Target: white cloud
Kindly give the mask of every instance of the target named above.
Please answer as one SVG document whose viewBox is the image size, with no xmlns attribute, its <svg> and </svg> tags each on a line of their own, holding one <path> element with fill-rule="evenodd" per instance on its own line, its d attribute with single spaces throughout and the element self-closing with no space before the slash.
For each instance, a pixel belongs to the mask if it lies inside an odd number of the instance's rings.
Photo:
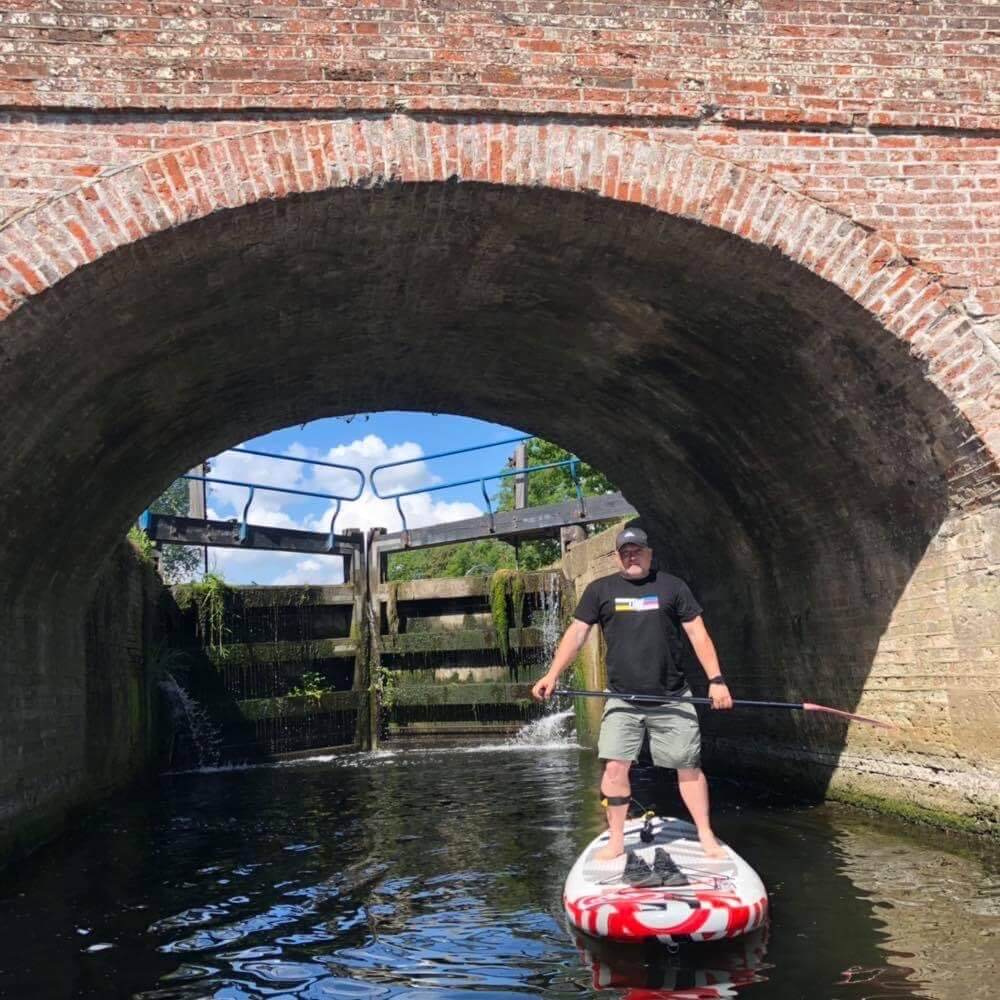
<svg viewBox="0 0 1000 1000">
<path fill-rule="evenodd" d="M 277 553 L 243 549 L 214 549 L 212 558 L 217 569 L 233 583 L 254 581 L 261 584 L 334 583 L 342 581 L 342 561 L 339 557 L 307 556 L 300 553 Z M 228 452 L 212 460 L 211 476 L 315 492 L 349 495 L 357 491 L 358 476 L 350 472 L 297 462 L 282 462 L 238 452 Z M 415 441 L 390 445 L 373 433 L 323 452 L 295 442 L 286 451 L 289 457 L 316 460 L 358 467 L 368 476 L 375 466 L 422 457 L 423 449 Z M 318 508 L 321 500 L 257 490 L 249 514 L 249 523 L 319 532 L 327 532 L 336 505 L 328 500 L 322 513 Z M 401 530 L 402 524 L 394 501 L 378 499 L 367 486 L 358 501 L 343 501 L 336 525 L 338 533 L 349 527 L 366 531 L 372 527 L 382 527 L 391 532 Z M 476 504 L 435 499 L 435 494 L 418 494 L 401 500 L 409 528 L 480 516 L 482 511 Z M 381 492 L 399 492 L 433 485 L 441 481 L 421 461 L 377 474 L 377 484 Z M 214 485 L 210 491 L 209 517 L 216 519 L 241 518 L 248 492 L 246 488 Z"/>
<path fill-rule="evenodd" d="M 387 445 L 378 435 L 370 434 L 349 444 L 335 447 L 324 453 L 298 445 L 293 445 L 289 452 L 298 457 L 358 467 L 369 477 L 372 469 L 380 465 L 417 459 L 424 455 L 421 446 L 413 442 L 405 442 L 395 445 Z M 398 492 L 435 484 L 441 480 L 429 471 L 425 462 L 414 462 L 400 468 L 384 470 L 376 475 L 378 490 L 383 493 Z M 358 478 L 355 474 L 315 465 L 312 469 L 313 479 L 319 490 L 348 495 L 356 492 Z"/>
<path fill-rule="evenodd" d="M 238 584 L 256 583 L 261 585 L 332 584 L 344 582 L 343 561 L 339 556 L 305 556 L 301 553 L 277 552 L 235 548 L 212 548 L 210 552 L 210 568 L 224 577 L 227 581 Z"/>
<path fill-rule="evenodd" d="M 325 584 L 338 584 L 344 582 L 342 562 L 339 558 L 329 558 L 322 561 L 314 558 L 307 558 L 298 561 L 287 571 L 273 580 L 275 585 L 289 585 L 307 582 L 314 585 Z"/>
<path fill-rule="evenodd" d="M 285 462 L 239 452 L 228 451 L 211 460 L 211 470 L 209 474 L 212 479 L 225 479 L 277 487 L 303 489 L 304 465 L 297 462 Z M 281 526 L 285 522 L 264 520 L 262 516 L 265 512 L 277 513 L 292 500 L 297 499 L 292 495 L 257 489 L 251 507 L 253 522 Z M 213 484 L 209 484 L 209 497 L 213 505 L 226 508 L 241 515 L 249 493 L 247 487 Z"/>
<path fill-rule="evenodd" d="M 273 527 L 282 527 L 294 529 L 301 529 L 303 524 L 284 511 L 274 508 L 258 507 L 256 493 L 248 515 L 248 523 Z M 207 509 L 207 515 L 209 519 L 220 520 L 230 520 L 235 517 L 241 521 L 246 499 L 244 494 L 243 502 L 239 504 L 238 508 L 235 513 L 230 510 L 221 513 L 210 504 Z"/>
<path fill-rule="evenodd" d="M 411 442 L 390 445 L 376 435 L 369 434 L 346 445 L 337 446 L 323 453 L 297 444 L 288 450 L 293 456 L 356 466 L 370 478 L 371 471 L 377 466 L 420 458 L 424 454 L 421 445 Z M 366 531 L 372 527 L 383 527 L 390 531 L 402 530 L 402 524 L 394 501 L 379 499 L 367 486 L 359 500 L 342 502 L 337 521 L 337 529 L 356 528 Z M 433 494 L 418 494 L 401 500 L 409 528 L 479 516 L 483 511 L 473 503 L 436 500 Z M 442 480 L 429 470 L 425 462 L 414 462 L 400 468 L 384 470 L 376 474 L 376 483 L 381 493 L 403 492 L 435 485 Z M 345 485 L 357 483 L 357 476 L 351 478 L 337 470 L 313 466 L 314 481 L 330 491 L 354 492 Z M 304 526 L 311 531 L 327 531 L 335 508 L 331 502 L 322 514 L 314 514 L 305 519 Z"/>
<path fill-rule="evenodd" d="M 390 532 L 401 531 L 403 526 L 394 500 L 382 500 L 368 491 L 357 501 L 343 504 L 336 523 L 338 532 L 348 528 L 357 528 L 367 532 L 371 527 L 381 527 Z M 419 494 L 401 499 L 408 529 L 480 516 L 483 512 L 478 506 L 467 502 L 435 501 L 430 494 Z M 320 515 L 306 519 L 307 531 L 327 531 L 335 508 L 333 504 Z"/>
</svg>

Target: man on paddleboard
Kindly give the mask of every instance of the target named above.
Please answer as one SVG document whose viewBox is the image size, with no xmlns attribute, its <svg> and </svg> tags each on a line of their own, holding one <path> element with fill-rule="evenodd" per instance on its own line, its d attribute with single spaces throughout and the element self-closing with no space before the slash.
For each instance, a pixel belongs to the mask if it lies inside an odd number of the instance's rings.
<svg viewBox="0 0 1000 1000">
<path fill-rule="evenodd" d="M 533 696 L 541 701 L 551 697 L 561 673 L 573 662 L 595 624 L 600 624 L 606 642 L 608 690 L 654 695 L 691 696 L 675 647 L 678 626 L 684 629 L 707 679 L 712 709 L 731 709 L 734 703 L 719 666 L 716 650 L 702 619 L 702 609 L 683 580 L 652 567 L 653 554 L 646 533 L 638 526 L 627 526 L 616 536 L 617 573 L 592 581 L 586 588 L 545 676 L 533 686 Z M 605 762 L 601 791 L 607 802 L 609 841 L 594 857 L 605 861 L 625 854 L 624 830 L 630 799 L 629 769 L 639 754 L 645 733 L 649 732 L 651 756 L 656 766 L 677 769 L 680 794 L 697 828 L 701 845 L 710 857 L 726 856 L 710 826 L 708 785 L 700 764 L 700 733 L 695 705 L 676 701 L 650 705 L 633 704 L 609 696 L 606 703 L 599 737 L 598 756 Z"/>
</svg>

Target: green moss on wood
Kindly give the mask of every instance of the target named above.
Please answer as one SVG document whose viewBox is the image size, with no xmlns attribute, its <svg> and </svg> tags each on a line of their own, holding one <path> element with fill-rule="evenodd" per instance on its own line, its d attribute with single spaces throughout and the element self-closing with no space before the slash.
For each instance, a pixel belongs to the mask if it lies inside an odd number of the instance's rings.
<svg viewBox="0 0 1000 1000">
<path fill-rule="evenodd" d="M 509 641 L 508 595 L 512 576 L 514 571 L 507 569 L 499 569 L 492 574 L 490 585 L 490 604 L 497 649 L 504 663 L 508 660 L 510 648 Z"/>
<path fill-rule="evenodd" d="M 380 637 L 381 652 L 387 655 L 399 655 L 421 653 L 440 653 L 456 651 L 485 650 L 498 648 L 498 637 L 492 630 L 484 629 L 404 633 L 395 636 L 385 635 Z M 539 629 L 533 628 L 509 629 L 506 636 L 508 652 L 512 649 L 525 650 L 542 646 L 542 636 Z"/>
<path fill-rule="evenodd" d="M 521 630 L 524 626 L 524 614 L 526 585 L 524 575 L 520 573 L 514 573 L 510 580 L 510 596 L 514 627 Z"/>
<path fill-rule="evenodd" d="M 391 709 L 396 702 L 399 684 L 396 672 L 389 669 L 380 659 L 372 672 L 371 685 L 371 691 L 374 704 L 381 709 Z"/>
<path fill-rule="evenodd" d="M 288 692 L 289 697 L 304 697 L 318 699 L 324 694 L 332 690 L 329 681 L 320 673 L 316 671 L 303 671 L 299 684 L 291 688 Z"/>
<path fill-rule="evenodd" d="M 234 588 L 232 592 L 236 604 L 243 608 L 266 608 L 311 607 L 319 603 L 319 596 L 322 592 L 322 588 L 302 585 L 298 586 L 258 587 Z"/>
<path fill-rule="evenodd" d="M 918 823 L 941 829 L 977 834 L 989 834 L 994 837 L 1000 837 L 1000 823 L 997 816 L 984 813 L 960 814 L 890 797 L 879 796 L 834 784 L 826 791 L 826 799 L 864 810 L 894 817 L 910 823 Z"/>
<path fill-rule="evenodd" d="M 362 629 L 360 624 L 356 619 L 352 617 L 349 633 L 350 641 L 356 645 L 360 644 L 362 640 Z"/>
<path fill-rule="evenodd" d="M 321 639 L 305 642 L 285 641 L 226 645 L 221 653 L 214 647 L 205 651 L 214 665 L 219 665 L 224 662 L 235 666 L 259 663 L 309 663 L 329 659 L 355 657 L 357 647 L 350 639 Z"/>
<path fill-rule="evenodd" d="M 262 699 L 248 699 L 237 703 L 237 708 L 241 716 L 248 721 L 258 721 L 266 719 L 303 717 L 325 713 L 356 710 L 365 700 L 363 692 L 347 691 L 323 692 L 318 697 L 302 696 L 290 696 Z"/>
<path fill-rule="evenodd" d="M 399 630 L 398 595 L 399 585 L 398 581 L 390 581 L 387 586 L 387 592 L 386 611 L 388 631 L 392 634 L 398 634 Z"/>
<path fill-rule="evenodd" d="M 532 685 L 526 684 L 492 683 L 461 683 L 455 684 L 440 683 L 427 685 L 405 685 L 397 688 L 395 705 L 406 706 L 460 705 L 492 705 L 518 703 L 533 703 L 530 692 Z"/>
</svg>

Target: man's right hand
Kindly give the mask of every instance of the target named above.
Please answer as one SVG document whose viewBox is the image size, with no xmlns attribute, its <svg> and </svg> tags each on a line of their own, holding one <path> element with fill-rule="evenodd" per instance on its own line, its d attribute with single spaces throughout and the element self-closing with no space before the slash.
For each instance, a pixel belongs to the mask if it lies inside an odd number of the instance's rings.
<svg viewBox="0 0 1000 1000">
<path fill-rule="evenodd" d="M 556 686 L 558 675 L 554 675 L 550 672 L 535 683 L 532 689 L 532 696 L 537 700 L 541 701 L 548 700 L 551 696 Z"/>
</svg>

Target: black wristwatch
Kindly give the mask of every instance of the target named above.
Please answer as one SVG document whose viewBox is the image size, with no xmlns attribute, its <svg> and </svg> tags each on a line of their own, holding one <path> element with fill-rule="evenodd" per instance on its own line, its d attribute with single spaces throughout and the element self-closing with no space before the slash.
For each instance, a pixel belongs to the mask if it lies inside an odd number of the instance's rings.
<svg viewBox="0 0 1000 1000">
<path fill-rule="evenodd" d="M 723 675 L 720 673 L 708 679 L 707 683 L 710 685 L 715 684 L 725 684 L 726 682 Z"/>
</svg>

